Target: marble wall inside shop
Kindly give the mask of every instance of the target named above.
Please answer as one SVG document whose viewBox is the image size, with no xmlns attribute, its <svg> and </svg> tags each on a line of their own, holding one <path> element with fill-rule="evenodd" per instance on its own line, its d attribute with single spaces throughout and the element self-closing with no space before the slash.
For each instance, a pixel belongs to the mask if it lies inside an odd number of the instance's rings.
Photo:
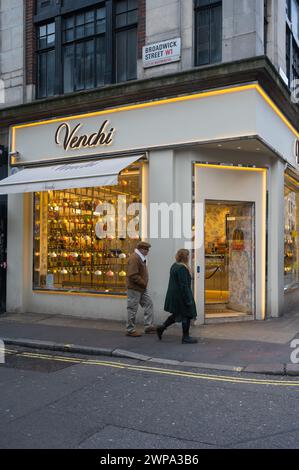
<svg viewBox="0 0 299 470">
<path fill-rule="evenodd" d="M 215 204 L 211 205 L 207 204 L 206 207 L 205 230 L 205 247 L 206 251 L 211 249 L 213 244 L 216 242 L 224 240 L 226 236 L 225 218 L 226 214 L 230 214 L 230 210 L 229 206 L 217 205 Z"/>
<path fill-rule="evenodd" d="M 229 302 L 228 307 L 234 310 L 250 314 L 253 310 L 254 287 L 254 209 L 253 204 L 242 204 L 231 207 L 230 218 L 235 220 L 230 221 L 228 230 L 229 236 Z M 236 231 L 242 232 L 244 238 L 240 240 L 238 236 L 235 238 Z"/>
<path fill-rule="evenodd" d="M 253 308 L 254 284 L 254 209 L 253 204 L 219 205 L 215 204 L 206 204 L 205 229 L 205 249 L 206 255 L 212 252 L 226 253 L 226 259 L 223 263 L 223 269 L 225 269 L 225 276 L 226 280 L 223 284 L 223 288 L 228 289 L 228 308 L 237 311 L 250 314 Z M 227 223 L 226 216 L 230 216 Z M 242 233 L 241 238 L 237 235 Z"/>
</svg>

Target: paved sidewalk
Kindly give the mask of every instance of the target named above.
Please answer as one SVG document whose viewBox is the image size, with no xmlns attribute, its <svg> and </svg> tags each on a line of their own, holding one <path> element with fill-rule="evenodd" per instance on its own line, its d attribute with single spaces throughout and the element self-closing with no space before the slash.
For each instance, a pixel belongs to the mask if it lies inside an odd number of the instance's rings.
<svg viewBox="0 0 299 470">
<path fill-rule="evenodd" d="M 208 369 L 283 375 L 299 375 L 299 364 L 290 364 L 290 355 L 293 350 L 289 345 L 294 338 L 299 338 L 299 313 L 293 313 L 278 319 L 272 319 L 265 322 L 258 322 L 254 321 L 216 324 L 192 327 L 192 335 L 199 338 L 198 344 L 192 345 L 181 344 L 181 325 L 175 325 L 169 328 L 163 336 L 163 340 L 159 341 L 156 335 L 144 335 L 139 338 L 132 338 L 125 336 L 125 326 L 122 322 L 82 319 L 60 315 L 34 314 L 8 314 L 0 315 L 0 338 L 8 345 L 19 345 L 42 349 L 73 352 L 96 355 L 133 358 L 152 364 L 156 363 Z"/>
</svg>

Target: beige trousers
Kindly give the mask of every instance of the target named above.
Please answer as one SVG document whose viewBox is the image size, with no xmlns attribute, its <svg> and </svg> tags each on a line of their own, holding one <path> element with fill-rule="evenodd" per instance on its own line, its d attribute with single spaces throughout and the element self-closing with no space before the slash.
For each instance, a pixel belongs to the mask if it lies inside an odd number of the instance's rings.
<svg viewBox="0 0 299 470">
<path fill-rule="evenodd" d="M 128 289 L 127 296 L 127 308 L 128 318 L 127 327 L 127 331 L 131 333 L 131 332 L 135 331 L 136 327 L 136 317 L 139 304 L 144 310 L 144 327 L 145 329 L 153 325 L 154 317 L 153 307 L 153 303 L 147 290 L 142 293 L 138 291 L 132 289 Z"/>
</svg>

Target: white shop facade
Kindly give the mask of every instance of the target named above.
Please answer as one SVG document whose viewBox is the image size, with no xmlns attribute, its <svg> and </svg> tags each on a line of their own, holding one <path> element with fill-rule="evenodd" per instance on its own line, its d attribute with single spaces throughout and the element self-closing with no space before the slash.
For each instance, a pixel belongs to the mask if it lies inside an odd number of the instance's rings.
<svg viewBox="0 0 299 470">
<path fill-rule="evenodd" d="M 149 259 L 150 282 L 149 289 L 154 302 L 157 322 L 164 319 L 163 307 L 170 267 L 179 248 L 188 247 L 192 254 L 193 285 L 200 323 L 227 320 L 262 320 L 280 315 L 297 298 L 298 274 L 299 170 L 296 157 L 299 133 L 257 83 L 131 105 L 79 115 L 72 115 L 16 125 L 10 129 L 11 175 L 0 183 L 0 192 L 8 195 L 7 311 L 70 315 L 81 317 L 126 321 L 126 260 L 140 238 L 152 243 Z"/>
</svg>

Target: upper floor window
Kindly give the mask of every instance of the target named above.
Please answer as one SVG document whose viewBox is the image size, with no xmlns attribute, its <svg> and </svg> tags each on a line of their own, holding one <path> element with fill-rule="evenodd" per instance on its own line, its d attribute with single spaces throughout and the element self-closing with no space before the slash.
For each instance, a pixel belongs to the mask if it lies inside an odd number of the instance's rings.
<svg viewBox="0 0 299 470">
<path fill-rule="evenodd" d="M 64 18 L 63 23 L 63 85 L 64 93 L 93 88 L 104 84 L 105 65 L 106 55 L 105 39 L 106 27 L 106 12 L 105 7 L 90 10 Z"/>
<path fill-rule="evenodd" d="M 267 47 L 268 37 L 269 21 L 268 17 L 269 13 L 269 0 L 264 0 L 264 50 L 265 56 L 267 53 Z"/>
<path fill-rule="evenodd" d="M 286 0 L 286 11 L 287 17 L 291 22 L 291 1 L 293 0 Z"/>
<path fill-rule="evenodd" d="M 293 46 L 292 68 L 292 76 L 293 80 L 299 80 L 299 47 L 297 43 L 294 43 Z"/>
<path fill-rule="evenodd" d="M 286 3 L 287 20 L 286 29 L 286 61 L 287 75 L 290 81 L 297 80 L 299 79 L 299 0 L 287 0 Z"/>
<path fill-rule="evenodd" d="M 116 55 L 115 59 L 116 69 L 116 81 L 119 82 L 136 78 L 137 72 L 137 15 L 138 11 L 137 6 L 137 0 L 119 0 L 116 5 L 116 27 L 115 31 L 116 49 Z"/>
<path fill-rule="evenodd" d="M 298 0 L 292 0 L 291 7 L 291 16 L 292 30 L 295 37 L 299 42 L 299 4 Z"/>
<path fill-rule="evenodd" d="M 58 94 L 90 89 L 106 84 L 130 80 L 137 78 L 137 40 L 138 0 L 123 0 L 89 1 L 90 8 L 78 8 L 87 4 L 85 0 L 76 0 L 76 2 L 62 2 L 59 10 L 56 4 L 54 17 L 46 24 L 37 24 L 37 53 L 38 57 L 37 80 L 37 92 L 39 98 Z"/>
<path fill-rule="evenodd" d="M 221 62 L 222 58 L 222 2 L 213 0 L 195 0 L 195 65 L 204 65 Z"/>
<path fill-rule="evenodd" d="M 54 95 L 55 87 L 54 79 L 55 61 L 55 24 L 53 21 L 46 24 L 44 24 L 38 27 L 37 36 L 37 46 L 38 54 L 37 59 L 38 81 L 38 96 L 41 98 Z"/>
</svg>

